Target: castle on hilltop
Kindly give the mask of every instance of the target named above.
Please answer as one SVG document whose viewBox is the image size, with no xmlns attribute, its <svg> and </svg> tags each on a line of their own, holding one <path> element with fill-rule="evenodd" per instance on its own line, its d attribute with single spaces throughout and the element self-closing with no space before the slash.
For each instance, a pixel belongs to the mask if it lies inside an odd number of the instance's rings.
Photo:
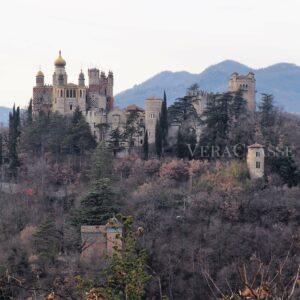
<svg viewBox="0 0 300 300">
<path fill-rule="evenodd" d="M 98 141 L 112 142 L 112 134 L 122 136 L 128 126 L 129 121 L 133 115 L 136 129 L 134 135 L 130 137 L 130 141 L 126 140 L 122 140 L 120 146 L 126 149 L 132 146 L 139 147 L 143 146 L 145 132 L 148 132 L 148 140 L 149 144 L 154 144 L 155 140 L 155 127 L 161 111 L 163 100 L 156 97 L 150 97 L 145 100 L 145 110 L 133 104 L 123 109 L 114 106 L 114 97 L 113 93 L 114 79 L 113 73 L 110 70 L 107 75 L 102 71 L 96 68 L 88 69 L 88 83 L 86 84 L 85 76 L 82 70 L 79 72 L 77 84 L 68 82 L 68 76 L 66 70 L 66 63 L 59 50 L 59 55 L 54 62 L 54 73 L 52 79 L 52 85 L 45 84 L 45 76 L 40 69 L 36 76 L 36 84 L 33 88 L 32 105 L 33 103 L 33 114 L 56 112 L 66 116 L 71 116 L 77 107 L 80 109 L 89 125 L 93 134 Z M 232 74 L 229 81 L 229 91 L 234 92 L 241 89 L 249 110 L 254 112 L 255 108 L 255 79 L 254 74 L 250 72 L 246 75 Z M 190 98 L 199 116 L 203 114 L 207 104 L 209 93 L 202 91 L 196 85 L 188 90 L 186 96 Z M 169 136 L 170 142 L 176 138 L 179 126 L 179 124 L 172 123 L 169 129 Z M 201 135 L 202 128 L 199 124 L 195 129 L 197 137 Z"/>
<path fill-rule="evenodd" d="M 77 84 L 68 82 L 68 76 L 66 70 L 66 61 L 62 56 L 60 51 L 58 56 L 54 63 L 54 73 L 52 79 L 52 85 L 45 84 L 45 77 L 41 69 L 36 76 L 36 84 L 33 88 L 32 105 L 33 103 L 33 114 L 36 115 L 42 112 L 47 114 L 51 112 L 57 112 L 63 115 L 72 115 L 77 107 L 80 109 L 90 126 L 92 132 L 98 141 L 104 140 L 109 141 L 110 133 L 117 128 L 124 128 L 129 115 L 134 111 L 138 116 L 138 122 L 144 125 L 145 114 L 144 110 L 135 105 L 129 105 L 125 110 L 114 106 L 114 98 L 113 93 L 114 79 L 113 72 L 109 71 L 108 75 L 96 68 L 92 68 L 88 70 L 88 85 L 86 85 L 85 76 L 82 70 L 79 74 Z M 142 145 L 143 143 L 142 139 L 143 133 L 141 133 L 139 138 L 135 139 L 135 144 Z"/>
<path fill-rule="evenodd" d="M 51 111 L 58 112 L 64 115 L 71 115 L 77 106 L 83 111 L 94 109 L 100 112 L 108 111 L 112 109 L 114 100 L 113 95 L 113 73 L 110 71 L 107 76 L 102 72 L 95 68 L 88 70 L 89 83 L 87 87 L 85 84 L 85 77 L 82 71 L 80 73 L 78 79 L 78 84 L 70 83 L 68 81 L 68 76 L 66 70 L 65 71 L 66 62 L 62 57 L 60 51 L 58 56 L 54 63 L 55 67 L 52 81 L 52 85 L 45 85 L 44 76 L 43 72 L 39 71 L 36 76 L 36 85 L 33 89 L 33 114 L 37 113 L 41 111 L 47 112 Z"/>
</svg>

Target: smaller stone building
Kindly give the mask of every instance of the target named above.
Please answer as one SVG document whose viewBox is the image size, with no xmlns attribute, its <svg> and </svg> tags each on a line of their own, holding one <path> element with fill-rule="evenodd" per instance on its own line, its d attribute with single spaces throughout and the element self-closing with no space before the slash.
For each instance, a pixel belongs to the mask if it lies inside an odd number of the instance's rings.
<svg viewBox="0 0 300 300">
<path fill-rule="evenodd" d="M 122 250 L 123 225 L 114 217 L 109 220 L 106 225 L 98 225 L 90 226 L 86 225 L 81 227 L 81 236 L 83 248 L 81 255 L 82 258 L 89 260 L 98 259 L 106 255 L 111 255 L 117 250 Z"/>
<path fill-rule="evenodd" d="M 247 160 L 247 164 L 251 179 L 255 179 L 262 178 L 264 175 L 264 161 L 265 159 L 264 146 L 261 145 L 256 143 L 252 145 L 248 146 Z"/>
</svg>

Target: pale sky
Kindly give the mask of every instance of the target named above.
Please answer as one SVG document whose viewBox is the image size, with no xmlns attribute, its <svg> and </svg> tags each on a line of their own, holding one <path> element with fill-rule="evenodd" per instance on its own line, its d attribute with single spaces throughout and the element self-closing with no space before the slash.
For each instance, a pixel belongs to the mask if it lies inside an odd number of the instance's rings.
<svg viewBox="0 0 300 300">
<path fill-rule="evenodd" d="M 51 84 L 54 68 L 53 64 L 60 48 L 67 63 L 66 69 L 69 76 L 69 81 L 76 83 L 81 67 L 86 75 L 88 67 L 96 66 L 105 71 L 112 70 L 115 76 L 115 93 L 131 87 L 164 70 L 179 71 L 184 70 L 195 73 L 199 73 L 209 66 L 225 59 L 232 59 L 256 68 L 280 62 L 300 63 L 300 0 L 294 0 L 161 0 L 27 0 L 1 0 L 0 7 L 0 106 L 11 106 L 15 101 L 18 105 L 25 106 L 31 97 L 36 74 L 40 66 L 45 75 L 45 81 Z"/>
</svg>

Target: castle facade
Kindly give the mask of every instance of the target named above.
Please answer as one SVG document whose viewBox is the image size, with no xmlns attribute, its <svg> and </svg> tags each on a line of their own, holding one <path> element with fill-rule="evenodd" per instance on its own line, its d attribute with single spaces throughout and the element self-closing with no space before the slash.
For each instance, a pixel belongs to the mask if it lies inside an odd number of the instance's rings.
<svg viewBox="0 0 300 300">
<path fill-rule="evenodd" d="M 59 51 L 59 55 L 54 63 L 54 73 L 52 77 L 52 85 L 45 84 L 45 77 L 42 71 L 38 71 L 36 78 L 36 84 L 33 88 L 33 94 L 32 98 L 33 108 L 33 114 L 36 115 L 42 112 L 47 114 L 50 112 L 57 112 L 65 116 L 72 115 L 76 108 L 79 107 L 90 126 L 92 132 L 98 141 L 104 140 L 108 142 L 112 131 L 118 128 L 123 131 L 129 116 L 134 111 L 138 116 L 138 122 L 144 129 L 144 124 L 145 114 L 144 110 L 135 105 L 129 105 L 125 110 L 114 106 L 114 97 L 113 93 L 114 79 L 113 73 L 110 70 L 107 75 L 98 69 L 94 68 L 88 70 L 88 82 L 86 85 L 85 76 L 82 71 L 79 73 L 77 85 L 68 81 L 68 75 L 66 71 L 66 62 Z M 143 132 L 140 132 L 139 137 L 134 139 L 135 146 L 143 144 Z"/>
</svg>

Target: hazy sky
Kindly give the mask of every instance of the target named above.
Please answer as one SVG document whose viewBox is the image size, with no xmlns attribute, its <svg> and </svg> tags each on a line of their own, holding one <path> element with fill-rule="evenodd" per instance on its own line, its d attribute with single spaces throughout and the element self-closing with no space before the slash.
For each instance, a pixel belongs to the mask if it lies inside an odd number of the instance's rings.
<svg viewBox="0 0 300 300">
<path fill-rule="evenodd" d="M 36 74 L 40 65 L 46 77 L 46 82 L 51 83 L 54 68 L 53 64 L 60 48 L 67 63 L 66 67 L 70 80 L 76 83 L 81 66 L 86 74 L 87 67 L 96 66 L 106 71 L 113 70 L 115 75 L 115 94 L 145 80 L 163 70 L 183 70 L 198 73 L 210 65 L 226 59 L 233 59 L 253 67 L 262 67 L 279 62 L 289 62 L 300 64 L 300 0 L 294 0 L 160 0 L 44 0 L 2 0 L 0 4 L 1 13 L 0 18 L 0 106 L 11 106 L 14 101 L 21 106 L 26 105 L 31 96 Z"/>
</svg>

